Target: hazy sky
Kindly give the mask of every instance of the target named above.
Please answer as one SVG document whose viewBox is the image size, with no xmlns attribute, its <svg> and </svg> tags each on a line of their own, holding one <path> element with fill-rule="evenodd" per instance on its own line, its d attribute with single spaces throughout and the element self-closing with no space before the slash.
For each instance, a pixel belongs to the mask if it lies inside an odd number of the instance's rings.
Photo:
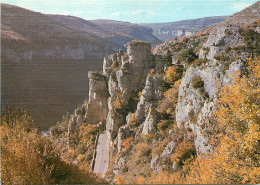
<svg viewBox="0 0 260 185">
<path fill-rule="evenodd" d="M 134 23 L 144 23 L 167 22 L 171 22 L 180 20 L 197 18 L 222 15 L 231 15 L 236 12 L 240 11 L 245 8 L 258 1 L 256 0 L 1 0 L 1 2 L 20 6 L 31 10 L 49 14 L 59 14 L 77 16 L 88 20 L 95 19 L 109 19 L 122 21 L 126 21 Z"/>
</svg>

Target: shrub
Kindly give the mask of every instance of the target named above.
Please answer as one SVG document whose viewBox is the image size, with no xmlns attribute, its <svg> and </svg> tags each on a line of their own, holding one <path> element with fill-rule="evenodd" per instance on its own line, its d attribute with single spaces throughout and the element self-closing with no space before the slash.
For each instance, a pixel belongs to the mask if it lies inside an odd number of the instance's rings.
<svg viewBox="0 0 260 185">
<path fill-rule="evenodd" d="M 114 82 L 118 82 L 118 80 L 115 72 L 112 72 L 111 74 L 111 78 Z"/>
<path fill-rule="evenodd" d="M 206 47 L 205 48 L 204 46 L 203 51 L 205 51 L 204 55 L 206 56 L 206 54 L 207 56 L 210 50 L 210 48 Z"/>
<path fill-rule="evenodd" d="M 157 125 L 158 130 L 162 132 L 164 131 L 169 127 L 170 123 L 168 120 L 161 120 Z"/>
<path fill-rule="evenodd" d="M 113 62 L 117 61 L 117 54 L 113 54 Z"/>
<path fill-rule="evenodd" d="M 167 50 L 166 54 L 163 58 L 163 60 L 165 63 L 166 64 L 169 66 L 172 65 L 172 55 L 170 51 L 171 50 Z"/>
<path fill-rule="evenodd" d="M 184 140 L 183 142 L 179 143 L 175 150 L 174 154 L 171 157 L 171 161 L 175 163 L 177 166 L 177 168 L 181 169 L 184 164 L 188 162 L 191 162 L 196 155 L 196 151 L 195 146 L 193 141 L 189 140 Z"/>
<path fill-rule="evenodd" d="M 112 68 L 117 69 L 119 68 L 119 64 L 118 61 L 114 61 L 112 64 Z"/>
<path fill-rule="evenodd" d="M 225 48 L 225 53 L 228 54 L 232 49 L 232 48 L 228 46 L 226 47 Z"/>
<path fill-rule="evenodd" d="M 201 96 L 205 99 L 208 99 L 209 97 L 209 95 L 207 91 L 206 92 L 204 87 L 200 88 L 199 87 L 199 92 Z"/>
<path fill-rule="evenodd" d="M 204 87 L 204 82 L 201 78 L 200 76 L 193 78 L 191 82 L 192 87 L 196 89 L 199 88 Z"/>
<path fill-rule="evenodd" d="M 232 35 L 232 31 L 228 30 L 225 30 L 225 34 L 229 36 Z"/>
<path fill-rule="evenodd" d="M 172 66 L 168 67 L 168 68 L 166 72 L 166 82 L 171 83 L 169 84 L 173 84 L 173 83 L 181 78 L 183 71 L 183 70 L 182 66 Z"/>
<path fill-rule="evenodd" d="M 200 95 L 205 99 L 208 99 L 209 98 L 209 94 L 205 91 L 204 85 L 204 81 L 201 79 L 202 78 L 198 76 L 198 77 L 193 78 L 191 82 L 192 87 L 199 90 Z"/>
<path fill-rule="evenodd" d="M 201 65 L 202 64 L 202 60 L 200 59 L 196 59 L 192 64 L 193 67 L 197 67 Z"/>
<path fill-rule="evenodd" d="M 198 58 L 198 56 L 194 53 L 193 49 L 189 48 L 185 50 L 181 53 L 181 54 L 179 58 L 180 61 L 185 62 L 189 64 L 193 62 L 194 60 Z"/>
<path fill-rule="evenodd" d="M 230 59 L 229 57 L 224 55 L 225 54 L 218 54 L 214 56 L 215 59 L 219 61 L 224 61 L 222 62 L 227 61 Z"/>
<path fill-rule="evenodd" d="M 216 45 L 214 46 L 221 47 L 225 46 L 225 41 L 223 37 L 219 42 L 218 44 L 214 44 Z"/>
<path fill-rule="evenodd" d="M 137 125 L 137 121 L 135 117 L 135 114 L 132 114 L 130 118 L 129 123 L 128 123 L 130 127 L 136 127 Z"/>
<path fill-rule="evenodd" d="M 147 143 L 141 142 L 137 144 L 135 148 L 137 153 L 136 152 L 137 156 L 137 159 L 140 159 L 140 157 L 149 157 L 151 153 L 151 151 L 152 151 L 150 147 Z"/>
<path fill-rule="evenodd" d="M 134 139 L 133 137 L 129 137 L 131 138 L 127 138 L 123 140 L 121 146 L 123 147 L 122 150 L 124 153 L 128 152 L 130 150 L 131 146 L 131 144 Z"/>
</svg>

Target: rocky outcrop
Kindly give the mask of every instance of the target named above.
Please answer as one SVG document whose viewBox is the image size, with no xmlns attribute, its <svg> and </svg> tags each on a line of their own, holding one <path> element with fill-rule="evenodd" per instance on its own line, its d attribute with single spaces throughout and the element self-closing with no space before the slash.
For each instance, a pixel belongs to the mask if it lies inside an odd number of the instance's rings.
<svg viewBox="0 0 260 185">
<path fill-rule="evenodd" d="M 121 148 L 122 142 L 123 140 L 128 138 L 132 136 L 133 136 L 134 132 L 133 134 L 133 131 L 131 131 L 128 125 L 123 125 L 125 126 L 120 127 L 118 132 L 117 139 L 117 150 L 119 154 L 121 152 Z"/>
<path fill-rule="evenodd" d="M 205 126 L 209 121 L 215 106 L 215 100 L 217 97 L 217 91 L 219 86 L 226 84 L 231 81 L 233 72 L 237 70 L 241 71 L 243 68 L 243 62 L 249 55 L 245 53 L 238 59 L 233 59 L 237 54 L 235 50 L 229 49 L 231 50 L 227 53 L 226 47 L 233 48 L 244 45 L 243 40 L 239 32 L 239 27 L 228 26 L 222 27 L 211 33 L 207 41 L 203 46 L 199 55 L 200 59 L 208 59 L 207 63 L 197 67 L 189 67 L 183 77 L 179 88 L 178 101 L 176 108 L 176 121 L 179 127 L 184 126 L 186 129 L 191 128 L 195 136 L 195 146 L 198 154 L 210 152 L 210 147 L 208 144 L 208 140 L 204 133 L 206 132 Z M 203 84 L 200 88 L 195 84 L 199 82 Z M 222 60 L 223 55 L 227 57 Z"/>
<path fill-rule="evenodd" d="M 161 155 L 161 157 L 166 158 L 166 157 L 170 157 L 172 154 L 176 146 L 176 143 L 174 141 L 170 141 L 166 147 L 165 148 Z"/>
<path fill-rule="evenodd" d="M 86 112 L 85 116 L 88 123 L 90 123 L 94 124 L 100 122 L 100 121 L 105 122 L 106 120 L 107 115 L 108 111 L 108 107 L 107 100 L 109 95 L 108 92 L 107 82 L 105 78 L 102 74 L 103 73 L 95 72 L 90 72 L 88 73 L 89 81 L 89 100 L 86 106 Z"/>
<path fill-rule="evenodd" d="M 90 71 L 88 74 L 89 80 L 89 99 L 83 105 L 76 109 L 74 115 L 73 114 L 69 121 L 68 135 L 69 135 L 76 130 L 75 129 L 79 127 L 83 122 L 83 121 L 92 124 L 100 124 L 101 127 L 105 127 L 107 115 L 108 113 L 108 102 L 107 100 L 109 96 L 108 91 L 107 82 L 105 76 L 101 75 L 103 74 L 99 72 L 94 72 Z"/>
<path fill-rule="evenodd" d="M 106 124 L 106 128 L 111 134 L 112 138 L 115 138 L 117 133 L 120 126 L 126 124 L 126 120 L 127 112 L 121 109 L 127 109 L 131 111 L 131 109 L 135 109 L 135 106 L 132 107 L 130 106 L 132 98 L 137 96 L 138 92 L 144 88 L 146 81 L 146 77 L 150 70 L 156 67 L 155 61 L 155 57 L 151 54 L 151 47 L 150 43 L 142 42 L 138 42 L 134 42 L 128 43 L 125 45 L 127 49 L 127 53 L 120 52 L 109 56 L 104 59 L 103 72 L 104 76 L 108 77 L 108 85 L 109 93 L 110 97 L 108 102 L 109 112 L 107 118 Z"/>
<path fill-rule="evenodd" d="M 157 73 L 151 75 L 146 78 L 146 83 L 145 87 L 142 91 L 141 97 L 139 102 L 138 103 L 137 108 L 135 113 L 135 117 L 138 125 L 143 124 L 143 128 L 142 133 L 146 135 L 146 134 L 151 133 L 155 130 L 156 126 L 155 125 L 157 122 L 158 113 L 155 108 L 156 102 L 162 97 L 161 90 L 162 76 Z"/>
</svg>

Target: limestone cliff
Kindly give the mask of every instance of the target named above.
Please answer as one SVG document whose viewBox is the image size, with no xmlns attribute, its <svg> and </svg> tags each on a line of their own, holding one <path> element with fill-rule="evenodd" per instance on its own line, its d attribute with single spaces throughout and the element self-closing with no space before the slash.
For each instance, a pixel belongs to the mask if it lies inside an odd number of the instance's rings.
<svg viewBox="0 0 260 185">
<path fill-rule="evenodd" d="M 259 38 L 259 21 L 254 24 L 243 28 L 238 25 L 228 25 L 217 27 L 209 34 L 200 34 L 186 38 L 178 39 L 164 43 L 152 50 L 149 43 L 138 41 L 134 41 L 126 44 L 126 54 L 121 50 L 117 53 L 104 57 L 103 72 L 89 72 L 90 87 L 89 100 L 82 105 L 71 118 L 69 124 L 69 135 L 80 126 L 82 122 L 100 125 L 99 130 L 107 134 L 110 142 L 110 163 L 107 178 L 114 180 L 115 175 L 123 175 L 127 178 L 133 176 L 137 173 L 151 176 L 150 170 L 155 170 L 157 174 L 163 171 L 172 172 L 181 171 L 186 159 L 209 154 L 215 149 L 208 142 L 214 131 L 213 127 L 214 115 L 218 99 L 219 88 L 233 81 L 233 73 L 237 71 L 241 74 L 247 74 L 246 59 L 259 52 L 258 42 Z M 184 159 L 177 159 L 181 154 Z"/>
</svg>

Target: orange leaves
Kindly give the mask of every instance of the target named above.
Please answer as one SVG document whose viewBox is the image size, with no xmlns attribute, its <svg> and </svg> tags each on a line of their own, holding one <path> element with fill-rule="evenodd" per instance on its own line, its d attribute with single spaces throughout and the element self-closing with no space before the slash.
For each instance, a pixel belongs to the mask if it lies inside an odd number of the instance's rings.
<svg viewBox="0 0 260 185">
<path fill-rule="evenodd" d="M 126 184 L 126 183 L 122 176 L 116 176 L 117 185 L 118 184 Z"/>
<path fill-rule="evenodd" d="M 150 147 L 147 143 L 141 142 L 137 144 L 135 148 L 136 149 L 137 159 L 137 160 L 141 158 L 140 157 L 146 156 L 147 157 L 149 156 L 151 152 L 151 148 Z"/>
<path fill-rule="evenodd" d="M 61 160 L 60 155 L 49 139 L 42 135 L 32 125 L 30 126 L 31 121 L 26 112 L 17 112 L 12 109 L 6 112 L 2 112 L 1 117 L 6 118 L 1 120 L 0 132 L 1 136 L 1 182 L 4 184 L 75 184 L 104 183 L 104 180 L 98 179 L 95 174 L 90 173 L 86 166 L 83 167 L 70 164 Z M 74 150 L 71 150 L 67 155 L 74 155 Z M 83 159 L 83 155 L 78 155 L 78 159 L 79 161 Z M 85 129 L 89 133 L 91 133 L 89 127 Z"/>
<path fill-rule="evenodd" d="M 256 184 L 260 182 L 259 179 L 260 174 L 259 165 L 259 142 L 260 138 L 259 119 L 260 114 L 259 110 L 260 94 L 259 82 L 260 66 L 259 60 L 248 60 L 248 70 L 249 72 L 247 76 L 240 77 L 240 74 L 235 73 L 234 78 L 234 83 L 221 88 L 219 95 L 219 99 L 218 110 L 215 114 L 219 131 L 216 135 L 217 140 L 212 140 L 213 144 L 217 141 L 217 145 L 215 149 L 213 155 L 200 159 L 197 158 L 191 169 L 190 175 L 186 177 L 188 182 L 203 183 L 219 183 L 223 184 L 246 183 L 251 183 Z"/>
<path fill-rule="evenodd" d="M 175 150 L 174 154 L 171 157 L 171 161 L 175 163 L 180 167 L 180 166 L 184 165 L 185 161 L 187 164 L 187 159 L 189 163 L 190 162 L 196 154 L 195 146 L 193 141 L 189 140 L 186 140 L 180 143 L 179 143 Z"/>
<path fill-rule="evenodd" d="M 174 81 L 176 81 L 180 78 L 182 73 L 181 72 L 179 68 L 181 67 L 178 66 L 172 66 L 168 67 L 168 68 L 166 72 L 166 81 L 169 83 L 174 83 Z"/>
<path fill-rule="evenodd" d="M 129 151 L 129 150 L 131 147 L 131 143 L 133 142 L 134 138 L 133 137 L 129 137 L 131 138 L 124 139 L 122 142 L 121 146 L 124 148 L 122 150 L 125 154 L 125 152 Z"/>
<path fill-rule="evenodd" d="M 130 127 L 135 127 L 137 123 L 137 121 L 135 117 L 135 114 L 133 114 L 131 115 L 128 125 L 129 123 Z"/>
<path fill-rule="evenodd" d="M 155 69 L 151 69 L 149 73 L 148 72 L 148 76 L 153 76 L 155 73 Z"/>
<path fill-rule="evenodd" d="M 93 145 L 93 141 L 98 131 L 98 127 L 97 125 L 93 125 L 85 123 L 80 127 L 79 132 L 79 138 L 80 138 L 79 140 L 81 145 L 84 145 L 85 148 L 88 148 L 92 143 Z"/>
</svg>

